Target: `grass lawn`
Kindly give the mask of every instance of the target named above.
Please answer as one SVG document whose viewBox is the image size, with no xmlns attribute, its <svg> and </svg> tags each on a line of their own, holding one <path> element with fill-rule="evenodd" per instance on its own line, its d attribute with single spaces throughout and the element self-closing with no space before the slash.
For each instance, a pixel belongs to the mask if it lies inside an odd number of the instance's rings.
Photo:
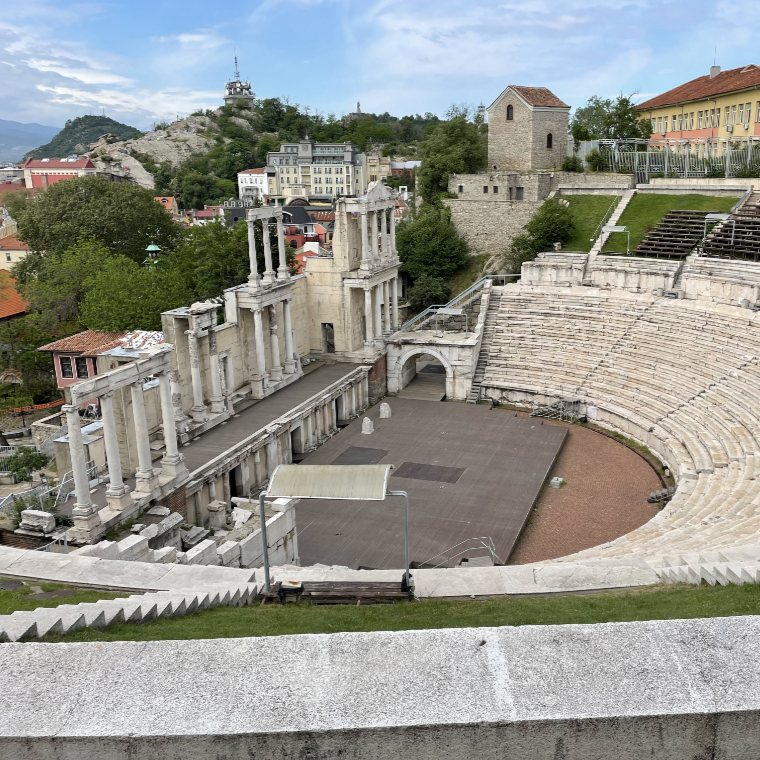
<svg viewBox="0 0 760 760">
<path fill-rule="evenodd" d="M 516 598 L 487 601 L 428 601 L 369 606 L 327 605 L 323 606 L 299 605 L 235 608 L 222 607 L 180 618 L 158 620 L 141 625 L 114 624 L 103 630 L 84 629 L 65 636 L 48 636 L 45 641 L 88 641 L 188 639 L 267 636 L 271 635 L 425 629 L 538 624 L 597 623 L 760 614 L 760 585 L 747 584 L 742 586 L 715 587 L 670 585 L 634 591 L 536 598 Z"/>
<path fill-rule="evenodd" d="M 35 581 L 29 581 L 28 584 L 14 590 L 0 590 L 0 615 L 8 615 L 15 611 L 29 611 L 41 607 L 53 607 L 63 604 L 76 604 L 114 598 L 121 596 L 128 596 L 130 592 L 112 593 L 102 591 L 81 589 L 64 584 Z M 43 593 L 63 589 L 72 589 L 78 591 L 76 595 L 55 598 L 41 599 L 29 599 L 28 596 L 33 593 L 31 586 L 39 587 Z M 0 581 L 10 579 L 0 577 Z"/>
<path fill-rule="evenodd" d="M 632 252 L 654 226 L 671 210 L 693 210 L 726 213 L 735 205 L 737 198 L 715 197 L 693 194 L 683 195 L 637 194 L 632 198 L 617 224 L 628 226 L 630 233 L 630 251 Z M 627 237 L 626 233 L 613 233 L 604 245 L 604 251 L 625 252 Z"/>
<path fill-rule="evenodd" d="M 563 198 L 570 202 L 569 210 L 572 215 L 575 227 L 571 240 L 563 245 L 563 249 L 568 251 L 589 252 L 592 245 L 590 238 L 614 200 L 615 196 L 611 195 L 573 195 Z"/>
<path fill-rule="evenodd" d="M 483 269 L 491 254 L 481 254 L 470 256 L 468 262 L 448 279 L 451 290 L 451 298 L 453 298 L 465 290 L 483 276 Z"/>
</svg>

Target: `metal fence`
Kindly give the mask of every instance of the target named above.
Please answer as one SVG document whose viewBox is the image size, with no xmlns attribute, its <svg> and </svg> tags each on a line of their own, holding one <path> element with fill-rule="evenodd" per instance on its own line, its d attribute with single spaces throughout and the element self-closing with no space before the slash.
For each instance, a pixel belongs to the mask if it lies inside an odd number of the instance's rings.
<svg viewBox="0 0 760 760">
<path fill-rule="evenodd" d="M 503 564 L 495 551 L 495 547 L 491 537 L 476 537 L 467 539 L 417 565 L 418 568 L 433 569 L 448 565 L 465 554 L 469 560 L 481 557 L 489 557 L 493 564 Z"/>
<path fill-rule="evenodd" d="M 692 178 L 719 177 L 736 178 L 760 173 L 760 137 L 677 139 L 653 139 L 599 140 L 598 150 L 606 162 L 607 171 L 636 175 L 637 182 L 647 182 L 652 178 Z"/>
<path fill-rule="evenodd" d="M 9 514 L 17 500 L 27 503 L 35 503 L 42 509 L 52 501 L 53 508 L 58 509 L 70 497 L 74 490 L 73 471 L 68 471 L 57 485 L 51 485 L 46 481 L 32 489 L 5 497 L 0 503 L 0 513 Z M 88 477 L 90 488 L 96 487 L 102 480 L 99 470 L 94 461 L 90 460 L 87 464 Z"/>
<path fill-rule="evenodd" d="M 451 301 L 446 304 L 438 305 L 432 305 L 416 316 L 409 320 L 401 326 L 400 331 L 415 331 L 423 329 L 436 315 L 439 309 L 462 308 L 470 301 L 479 296 L 482 289 L 487 281 L 501 281 L 501 284 L 505 284 L 507 278 L 516 278 L 520 276 L 519 274 L 491 274 L 483 277 L 461 293 L 454 297 Z"/>
</svg>

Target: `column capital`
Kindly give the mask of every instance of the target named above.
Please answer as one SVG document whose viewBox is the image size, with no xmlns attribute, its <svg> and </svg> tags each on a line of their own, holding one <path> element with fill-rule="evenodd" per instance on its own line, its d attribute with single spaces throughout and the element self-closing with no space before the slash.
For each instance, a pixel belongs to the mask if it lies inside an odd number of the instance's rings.
<svg viewBox="0 0 760 760">
<path fill-rule="evenodd" d="M 112 389 L 102 393 L 97 397 L 99 398 L 113 398 L 115 393 L 116 392 Z"/>
<path fill-rule="evenodd" d="M 69 404 L 66 404 L 62 405 L 61 410 L 65 413 L 71 413 L 76 411 L 78 413 L 79 409 L 78 405 Z"/>
</svg>

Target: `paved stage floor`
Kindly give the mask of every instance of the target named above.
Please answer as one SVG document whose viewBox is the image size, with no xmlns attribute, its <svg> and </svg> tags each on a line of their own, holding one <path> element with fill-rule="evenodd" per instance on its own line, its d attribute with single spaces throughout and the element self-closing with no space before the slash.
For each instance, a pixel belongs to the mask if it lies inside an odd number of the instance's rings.
<svg viewBox="0 0 760 760">
<path fill-rule="evenodd" d="M 305 459 L 304 464 L 361 463 L 393 463 L 398 474 L 390 479 L 390 489 L 409 491 L 410 560 L 422 563 L 467 538 L 492 537 L 500 561 L 506 562 L 567 435 L 567 428 L 541 424 L 540 420 L 519 417 L 478 405 L 386 397 L 394 415 L 389 419 L 379 419 L 379 404 L 367 413 L 375 424 L 374 434 L 361 434 L 361 417 Z M 403 500 L 394 496 L 380 502 L 301 500 L 296 508 L 300 560 L 303 566 L 317 563 L 376 568 L 403 568 L 404 557 Z"/>
</svg>

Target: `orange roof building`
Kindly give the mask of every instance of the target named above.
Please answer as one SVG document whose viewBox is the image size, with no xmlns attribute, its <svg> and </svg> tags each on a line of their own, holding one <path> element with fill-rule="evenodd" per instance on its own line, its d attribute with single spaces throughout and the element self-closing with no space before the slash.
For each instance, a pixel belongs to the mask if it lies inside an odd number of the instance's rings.
<svg viewBox="0 0 760 760">
<path fill-rule="evenodd" d="M 14 234 L 0 238 L 0 270 L 10 270 L 11 267 L 26 256 L 29 250 L 28 245 L 18 240 L 18 236 Z"/>
<path fill-rule="evenodd" d="M 9 275 L 6 271 L 0 271 L 0 322 L 6 322 L 23 316 L 26 312 L 27 303 L 18 292 L 15 287 L 15 279 Z"/>
</svg>

